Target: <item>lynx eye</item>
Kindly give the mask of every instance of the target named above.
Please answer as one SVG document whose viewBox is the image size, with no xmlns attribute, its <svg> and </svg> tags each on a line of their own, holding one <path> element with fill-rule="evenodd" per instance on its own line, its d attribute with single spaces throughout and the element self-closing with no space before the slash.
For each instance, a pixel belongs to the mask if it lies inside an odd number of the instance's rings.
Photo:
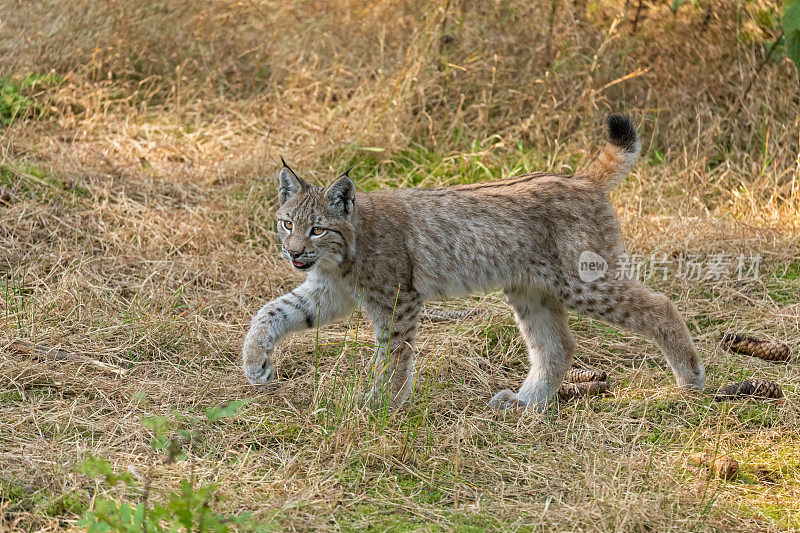
<svg viewBox="0 0 800 533">
<path fill-rule="evenodd" d="M 285 230 L 290 231 L 291 231 L 293 227 L 293 223 L 291 221 L 283 220 L 281 222 Z"/>
<path fill-rule="evenodd" d="M 325 231 L 325 229 L 320 227 L 311 227 L 311 235 L 316 236 L 322 235 Z"/>
</svg>

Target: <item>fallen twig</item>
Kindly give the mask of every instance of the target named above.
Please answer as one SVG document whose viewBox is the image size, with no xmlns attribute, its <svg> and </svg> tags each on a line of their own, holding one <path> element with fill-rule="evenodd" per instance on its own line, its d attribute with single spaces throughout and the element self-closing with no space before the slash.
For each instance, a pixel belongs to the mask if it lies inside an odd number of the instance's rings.
<svg viewBox="0 0 800 533">
<path fill-rule="evenodd" d="M 441 322 L 462 320 L 480 315 L 482 311 L 475 309 L 466 310 L 450 309 L 443 309 L 427 308 L 427 307 L 423 309 L 421 318 L 431 322 Z"/>
<path fill-rule="evenodd" d="M 121 376 L 125 374 L 126 370 L 112 364 L 99 361 L 88 356 L 35 344 L 25 341 L 17 340 L 8 345 L 7 349 L 15 353 L 25 355 L 33 355 L 35 359 L 48 359 L 58 361 L 66 361 L 84 363 L 94 366 L 108 372 Z"/>
</svg>

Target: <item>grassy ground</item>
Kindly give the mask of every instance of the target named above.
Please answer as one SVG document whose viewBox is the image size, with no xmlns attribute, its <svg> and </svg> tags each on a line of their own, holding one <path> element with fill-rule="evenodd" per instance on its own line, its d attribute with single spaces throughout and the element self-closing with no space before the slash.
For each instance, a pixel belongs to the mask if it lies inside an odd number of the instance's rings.
<svg viewBox="0 0 800 533">
<path fill-rule="evenodd" d="M 718 343 L 720 334 L 733 329 L 788 342 L 796 354 L 800 340 L 800 199 L 797 74 L 780 46 L 766 58 L 777 31 L 778 2 L 685 2 L 674 14 L 667 2 L 645 2 L 637 16 L 636 2 L 314 2 L 146 0 L 96 3 L 0 1 L 0 481 L 0 529 L 54 530 L 72 526 L 99 501 L 142 502 L 145 484 L 150 502 L 164 502 L 182 479 L 218 487 L 208 506 L 227 517 L 252 513 L 247 529 L 446 530 L 758 531 L 800 529 L 800 381 L 796 364 L 771 364 L 726 352 Z M 461 320 L 423 324 L 419 339 L 416 389 L 407 409 L 393 416 L 371 416 L 351 406 L 368 367 L 370 324 L 361 318 L 288 338 L 275 358 L 281 380 L 266 392 L 252 391 L 239 370 L 239 349 L 251 314 L 264 302 L 297 284 L 301 277 L 278 257 L 273 215 L 279 154 L 306 178 L 323 183 L 354 162 L 357 186 L 367 189 L 480 181 L 536 170 L 578 170 L 598 148 L 601 118 L 612 110 L 632 115 L 645 141 L 641 162 L 613 196 L 631 253 L 672 259 L 669 275 L 648 280 L 681 308 L 707 365 L 708 387 L 702 396 L 679 393 L 655 345 L 599 322 L 572 316 L 582 364 L 607 370 L 614 384 L 614 396 L 566 403 L 546 414 L 490 412 L 486 403 L 497 390 L 521 383 L 527 358 L 509 311 L 498 293 L 437 305 L 482 311 Z M 760 259 L 758 275 L 694 281 L 676 276 L 678 257 L 698 254 L 705 260 L 721 253 Z M 750 376 L 771 378 L 783 386 L 787 402 L 713 402 L 715 386 Z M 168 417 L 195 432 L 183 461 L 165 462 L 149 447 L 155 428 L 142 423 L 149 417 Z M 729 454 L 743 465 L 733 480 L 708 479 L 686 457 L 701 451 Z M 116 473 L 139 479 L 132 488 L 79 473 L 89 455 L 107 459 Z M 82 356 L 64 361 L 21 354 L 9 347 L 15 340 L 31 341 Z M 209 407 L 252 397 L 236 416 L 211 423 L 204 415 Z"/>
</svg>

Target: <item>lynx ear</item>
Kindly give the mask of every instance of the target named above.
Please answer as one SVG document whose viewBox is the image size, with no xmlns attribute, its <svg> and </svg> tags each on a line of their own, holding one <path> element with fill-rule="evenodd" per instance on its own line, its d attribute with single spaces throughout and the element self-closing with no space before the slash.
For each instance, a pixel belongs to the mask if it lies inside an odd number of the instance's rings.
<svg viewBox="0 0 800 533">
<path fill-rule="evenodd" d="M 337 212 L 343 216 L 347 216 L 352 212 L 355 205 L 355 185 L 345 172 L 338 180 L 328 187 L 326 191 L 326 196 L 331 207 Z"/>
<path fill-rule="evenodd" d="M 296 175 L 292 169 L 288 166 L 281 156 L 281 161 L 284 165 L 279 174 L 279 198 L 281 205 L 293 197 L 301 190 L 307 188 L 307 183 Z"/>
</svg>

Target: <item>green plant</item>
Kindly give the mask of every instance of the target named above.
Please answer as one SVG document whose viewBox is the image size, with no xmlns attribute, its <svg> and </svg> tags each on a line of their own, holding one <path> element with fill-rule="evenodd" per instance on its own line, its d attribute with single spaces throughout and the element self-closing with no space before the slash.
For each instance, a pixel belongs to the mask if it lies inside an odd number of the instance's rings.
<svg viewBox="0 0 800 533">
<path fill-rule="evenodd" d="M 193 473 L 181 480 L 178 490 L 170 492 L 163 501 L 152 501 L 150 487 L 153 471 L 153 463 L 142 484 L 129 472 L 116 473 L 108 460 L 90 456 L 81 464 L 80 472 L 91 477 L 101 477 L 110 487 L 123 483 L 143 496 L 138 504 L 112 499 L 96 499 L 92 509 L 85 512 L 80 523 L 90 532 L 172 532 L 184 528 L 187 532 L 198 531 L 225 532 L 233 525 L 247 529 L 251 528 L 251 518 L 249 512 L 234 516 L 226 516 L 215 513 L 211 510 L 211 504 L 217 500 L 217 484 L 196 485 Z M 186 458 L 186 450 L 199 436 L 200 419 L 175 413 L 173 417 L 143 418 L 143 424 L 155 433 L 150 442 L 151 448 L 165 452 L 164 461 L 168 463 Z M 244 399 L 208 409 L 205 418 L 207 422 L 214 423 L 224 418 L 234 417 L 250 400 Z"/>
<path fill-rule="evenodd" d="M 674 15 L 675 14 L 676 14 L 681 7 L 685 4 L 691 2 L 692 4 L 696 4 L 696 0 L 673 0 L 671 4 L 670 8 Z"/>
<path fill-rule="evenodd" d="M 47 85 L 61 81 L 59 77 L 52 75 L 39 75 L 31 74 L 26 77 L 21 79 L 16 79 L 5 76 L 0 78 L 0 125 L 5 125 L 9 124 L 18 118 L 34 111 L 40 110 L 40 107 L 35 100 L 26 94 L 39 85 Z"/>
<path fill-rule="evenodd" d="M 800 74 L 800 0 L 786 0 L 784 4 L 784 10 L 781 22 L 782 29 L 786 38 L 787 44 L 787 53 L 794 63 Z"/>
</svg>

